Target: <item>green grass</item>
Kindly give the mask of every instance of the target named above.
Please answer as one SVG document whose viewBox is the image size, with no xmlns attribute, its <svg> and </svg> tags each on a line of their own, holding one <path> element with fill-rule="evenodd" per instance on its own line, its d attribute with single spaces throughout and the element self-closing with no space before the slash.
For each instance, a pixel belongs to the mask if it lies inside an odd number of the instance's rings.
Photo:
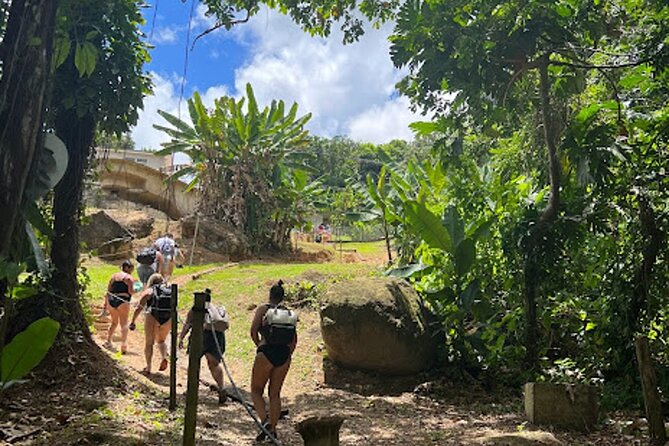
<svg viewBox="0 0 669 446">
<path fill-rule="evenodd" d="M 248 363 L 252 361 L 255 350 L 248 333 L 255 306 L 266 302 L 270 286 L 280 279 L 290 281 L 307 272 L 315 272 L 339 279 L 371 274 L 375 268 L 369 265 L 332 263 L 314 264 L 245 263 L 203 276 L 198 280 L 189 282 L 179 290 L 179 308 L 185 310 L 192 305 L 194 293 L 208 288 L 212 290 L 212 298 L 214 302 L 225 307 L 231 318 L 230 330 L 226 334 L 227 351 L 226 356 Z M 302 368 L 310 369 L 311 365 L 298 363 L 294 364 L 297 370 Z"/>
<path fill-rule="evenodd" d="M 373 256 L 382 256 L 386 255 L 386 248 L 385 241 L 379 241 L 375 242 L 357 242 L 345 243 L 343 246 L 344 249 L 354 249 L 360 254 L 364 256 L 366 255 Z"/>
<path fill-rule="evenodd" d="M 226 333 L 226 356 L 232 366 L 238 368 L 240 382 L 248 382 L 250 371 L 248 364 L 252 364 L 255 353 L 255 348 L 249 335 L 249 330 L 255 307 L 267 301 L 269 288 L 280 279 L 289 283 L 307 272 L 307 280 L 315 280 L 308 274 L 326 276 L 326 280 L 338 280 L 375 274 L 377 270 L 376 265 L 360 263 L 254 263 L 235 264 L 188 282 L 179 289 L 179 308 L 183 313 L 192 305 L 195 292 L 211 289 L 214 302 L 225 307 L 230 315 L 230 328 Z M 318 358 L 316 340 L 311 336 L 302 337 L 302 344 L 293 360 L 291 379 L 305 379 L 313 375 L 320 366 L 314 362 Z M 91 279 L 89 287 L 94 303 L 100 302 L 110 276 L 119 269 L 115 265 L 93 264 L 88 267 L 88 274 Z M 300 317 L 300 332 L 318 333 L 318 314 L 311 308 L 301 308 L 297 310 Z M 174 270 L 176 276 L 188 275 L 218 266 L 212 264 Z M 182 313 L 179 324 L 180 328 L 184 318 Z"/>
</svg>

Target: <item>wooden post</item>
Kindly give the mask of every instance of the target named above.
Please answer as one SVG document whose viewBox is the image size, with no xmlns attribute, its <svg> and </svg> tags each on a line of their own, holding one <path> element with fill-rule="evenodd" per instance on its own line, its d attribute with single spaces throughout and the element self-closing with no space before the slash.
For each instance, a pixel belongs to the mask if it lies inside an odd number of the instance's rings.
<svg viewBox="0 0 669 446">
<path fill-rule="evenodd" d="M 171 310 L 171 332 L 170 361 L 170 385 L 169 408 L 170 412 L 176 410 L 177 372 L 177 353 L 178 345 L 177 347 L 178 316 L 177 312 L 178 304 L 178 287 L 176 284 L 172 284 L 171 289 L 172 289 Z"/>
<path fill-rule="evenodd" d="M 339 431 L 344 419 L 341 415 L 315 415 L 313 416 L 305 416 L 304 419 L 297 423 L 297 429 L 304 441 L 304 446 L 339 446 Z"/>
<path fill-rule="evenodd" d="M 200 360 L 203 343 L 203 329 L 206 293 L 200 292 L 195 294 L 193 313 L 192 328 L 190 340 L 190 344 L 188 371 L 188 377 L 185 414 L 184 419 L 184 427 L 183 446 L 195 446 L 195 441 L 197 410 L 200 366 Z"/>
<path fill-rule="evenodd" d="M 646 415 L 649 427 L 650 441 L 650 445 L 664 445 L 667 441 L 661 401 L 657 386 L 657 382 L 649 348 L 648 339 L 644 336 L 637 336 L 635 340 L 636 354 L 642 386 Z"/>
<path fill-rule="evenodd" d="M 193 240 L 191 248 L 189 263 L 189 266 L 192 266 L 193 262 L 194 251 L 196 246 L 196 240 L 198 235 L 199 229 L 200 216 L 199 211 L 196 216 L 196 223 L 194 231 Z"/>
</svg>

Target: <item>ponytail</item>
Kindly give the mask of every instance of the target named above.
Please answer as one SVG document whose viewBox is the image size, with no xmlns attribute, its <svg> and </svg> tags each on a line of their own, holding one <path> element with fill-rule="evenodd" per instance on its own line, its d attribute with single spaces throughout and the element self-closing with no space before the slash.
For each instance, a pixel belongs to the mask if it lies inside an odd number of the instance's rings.
<svg viewBox="0 0 669 446">
<path fill-rule="evenodd" d="M 283 287 L 284 281 L 280 279 L 277 283 L 270 288 L 269 296 L 270 300 L 278 303 L 284 300 L 285 296 L 285 291 Z"/>
</svg>

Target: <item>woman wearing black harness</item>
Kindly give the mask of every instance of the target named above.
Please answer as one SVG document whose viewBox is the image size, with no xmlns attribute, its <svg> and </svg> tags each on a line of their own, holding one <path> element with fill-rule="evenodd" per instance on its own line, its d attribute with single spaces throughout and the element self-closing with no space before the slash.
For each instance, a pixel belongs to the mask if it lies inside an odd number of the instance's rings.
<svg viewBox="0 0 669 446">
<path fill-rule="evenodd" d="M 203 342 L 201 355 L 205 356 L 210 372 L 216 383 L 219 404 L 224 404 L 227 399 L 227 393 L 224 388 L 224 371 L 221 365 L 222 356 L 225 352 L 225 332 L 229 326 L 229 318 L 224 308 L 217 306 L 211 302 L 211 291 L 207 288 L 205 303 L 205 314 L 203 330 Z M 183 341 L 185 337 L 192 328 L 193 314 L 192 308 L 187 314 L 186 321 L 179 336 L 179 348 L 183 349 L 184 346 Z"/>
<path fill-rule="evenodd" d="M 154 274 L 148 279 L 147 287 L 140 295 L 140 301 L 133 315 L 132 322 L 129 328 L 135 330 L 135 321 L 144 308 L 147 308 L 144 327 L 145 337 L 145 351 L 146 367 L 142 372 L 148 375 L 151 374 L 153 351 L 153 344 L 157 344 L 158 349 L 161 356 L 159 371 L 163 371 L 167 369 L 168 365 L 166 340 L 169 335 L 171 328 L 171 314 L 170 307 L 171 293 L 160 274 Z"/>
<path fill-rule="evenodd" d="M 276 426 L 280 416 L 281 408 L 280 394 L 282 386 L 290 366 L 291 358 L 297 343 L 297 336 L 293 329 L 291 337 L 284 343 L 268 342 L 269 334 L 266 315 L 269 311 L 278 307 L 285 297 L 283 282 L 279 281 L 276 285 L 271 287 L 269 295 L 269 302 L 258 307 L 255 313 L 250 332 L 250 336 L 257 347 L 257 352 L 252 371 L 251 390 L 254 407 L 258 416 L 263 422 L 268 431 L 276 438 Z M 265 387 L 269 380 L 269 417 L 268 417 L 263 395 Z M 256 440 L 261 441 L 267 438 L 262 430 Z"/>
<path fill-rule="evenodd" d="M 121 351 L 124 355 L 127 351 L 128 320 L 129 310 L 129 305 L 133 291 L 134 281 L 132 275 L 134 266 L 130 260 L 125 260 L 121 266 L 121 271 L 113 274 L 109 281 L 107 291 L 107 301 L 111 319 L 111 323 L 104 346 L 109 349 L 113 349 L 112 338 L 115 331 L 120 321 L 121 329 Z"/>
</svg>

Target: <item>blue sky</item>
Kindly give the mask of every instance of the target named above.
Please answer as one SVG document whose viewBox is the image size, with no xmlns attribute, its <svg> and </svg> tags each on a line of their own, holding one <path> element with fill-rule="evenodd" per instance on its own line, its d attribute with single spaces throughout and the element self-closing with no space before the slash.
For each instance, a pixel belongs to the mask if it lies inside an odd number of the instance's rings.
<svg viewBox="0 0 669 446">
<path fill-rule="evenodd" d="M 251 83 L 260 103 L 268 103 L 273 99 L 282 99 L 290 103 L 298 102 L 301 113 L 311 112 L 313 116 L 307 127 L 312 133 L 323 136 L 345 135 L 357 140 L 381 143 L 397 138 L 412 139 L 408 124 L 420 118 L 408 110 L 408 100 L 397 95 L 394 85 L 403 75 L 391 65 L 387 38 L 392 28 L 390 24 L 379 30 L 369 30 L 359 42 L 345 46 L 336 32 L 329 39 L 314 38 L 303 32 L 288 18 L 274 11 L 264 9 L 247 23 L 239 25 L 230 31 L 220 30 L 203 37 L 188 54 L 189 60 L 184 86 L 184 98 L 181 104 L 182 118 L 186 118 L 186 101 L 194 91 L 199 91 L 205 102 L 211 104 L 215 98 L 225 95 L 240 96 L 247 82 Z M 146 68 L 154 80 L 154 95 L 146 98 L 138 124 L 132 132 L 137 148 L 157 149 L 166 137 L 152 127 L 154 123 L 164 124 L 157 113 L 158 108 L 178 115 L 191 2 L 170 0 L 159 2 L 157 12 L 153 6 L 143 11 L 147 21 L 145 32 L 153 47 L 151 62 Z M 205 9 L 196 0 L 191 27 L 191 39 L 214 23 L 204 15 Z"/>
</svg>

